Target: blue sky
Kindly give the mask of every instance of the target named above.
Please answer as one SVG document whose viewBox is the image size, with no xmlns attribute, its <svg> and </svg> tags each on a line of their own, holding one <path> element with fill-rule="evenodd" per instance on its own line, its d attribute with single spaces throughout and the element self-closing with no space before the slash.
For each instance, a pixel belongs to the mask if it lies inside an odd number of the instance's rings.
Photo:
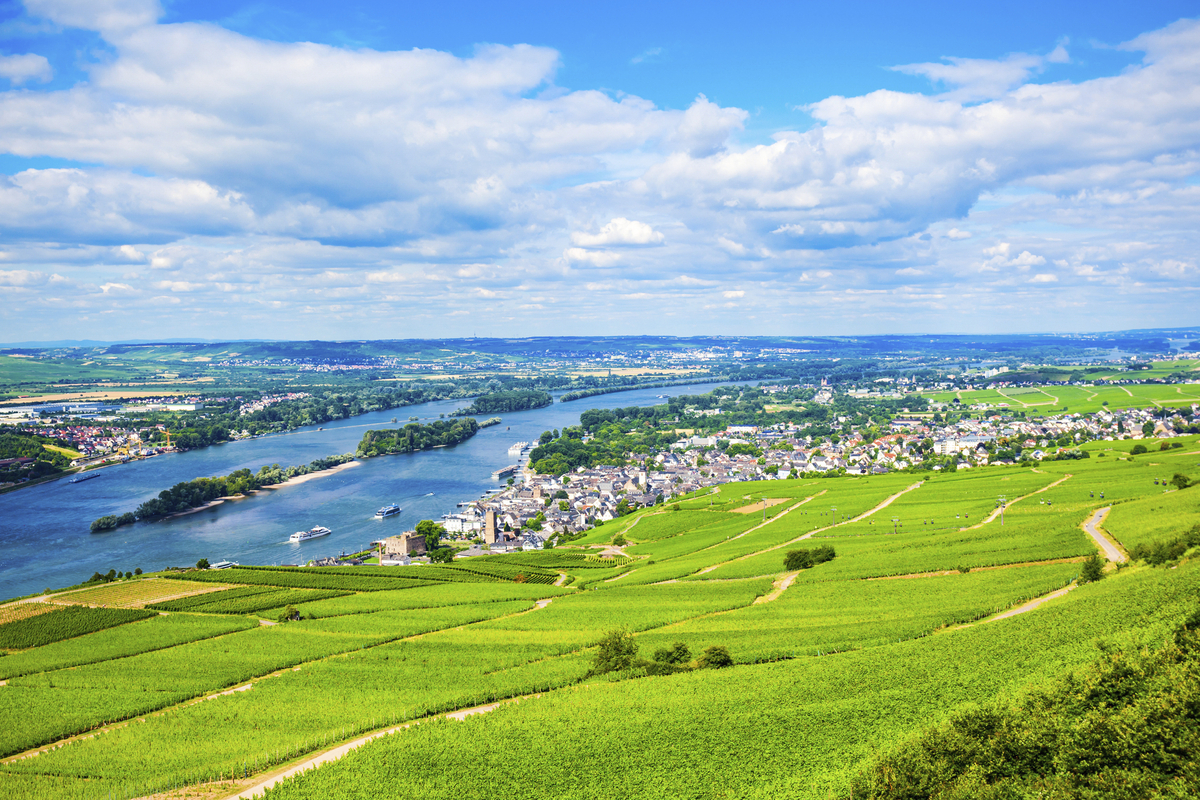
<svg viewBox="0 0 1200 800">
<path fill-rule="evenodd" d="M 31 0 L 0 4 L 0 311 L 10 339 L 177 337 L 379 338 L 412 336 L 653 333 L 835 334 L 925 331 L 1053 331 L 1196 324 L 1200 148 L 1200 29 L 1185 3 L 825 4 L 707 3 L 501 4 L 276 3 Z"/>
</svg>

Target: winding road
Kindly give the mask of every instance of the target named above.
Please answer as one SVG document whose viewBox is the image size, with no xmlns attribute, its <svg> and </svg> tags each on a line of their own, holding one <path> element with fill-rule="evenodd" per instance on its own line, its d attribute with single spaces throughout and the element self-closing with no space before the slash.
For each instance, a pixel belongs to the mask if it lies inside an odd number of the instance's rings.
<svg viewBox="0 0 1200 800">
<path fill-rule="evenodd" d="M 1096 510 L 1090 518 L 1083 523 L 1083 528 L 1094 541 L 1103 553 L 1107 560 L 1117 563 L 1123 563 L 1128 561 L 1128 557 L 1106 536 L 1099 527 L 1112 507 L 1104 507 Z"/>
</svg>

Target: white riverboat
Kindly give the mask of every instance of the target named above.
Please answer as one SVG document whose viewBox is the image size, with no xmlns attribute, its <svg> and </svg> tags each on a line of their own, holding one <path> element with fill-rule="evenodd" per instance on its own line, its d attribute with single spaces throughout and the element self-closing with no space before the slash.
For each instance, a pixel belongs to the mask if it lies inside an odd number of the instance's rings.
<svg viewBox="0 0 1200 800">
<path fill-rule="evenodd" d="M 328 528 L 318 525 L 307 531 L 299 531 L 293 534 L 289 538 L 289 542 L 296 543 L 315 538 L 323 537 L 333 532 Z"/>
</svg>

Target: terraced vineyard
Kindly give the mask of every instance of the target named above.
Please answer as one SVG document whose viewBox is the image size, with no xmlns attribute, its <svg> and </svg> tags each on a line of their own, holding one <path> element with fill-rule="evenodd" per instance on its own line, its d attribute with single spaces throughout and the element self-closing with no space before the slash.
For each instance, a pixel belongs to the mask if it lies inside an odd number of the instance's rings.
<svg viewBox="0 0 1200 800">
<path fill-rule="evenodd" d="M 365 733 L 506 698 L 526 698 L 460 721 L 433 721 L 380 739 L 337 761 L 271 788 L 269 798 L 364 797 L 848 797 L 852 780 L 913 731 L 946 719 L 962 706 L 1017 694 L 1093 662 L 1105 650 L 1161 646 L 1200 605 L 1200 568 L 1186 534 L 1200 523 L 1200 486 L 1180 490 L 1162 481 L 1176 472 L 1200 479 L 1194 442 L 1187 448 L 1126 461 L 1122 443 L 1092 443 L 1086 460 L 964 472 L 732 484 L 668 508 L 644 511 L 596 530 L 571 548 L 409 568 L 247 568 L 147 578 L 0 607 L 0 640 L 23 650 L 0 657 L 0 743 L 0 795 L 16 799 L 234 795 L 286 764 L 296 764 Z M 1129 551 L 1168 540 L 1185 542 L 1157 567 L 1138 561 L 1079 586 L 1083 560 L 1097 549 L 1080 524 L 1101 507 L 1111 507 L 1105 531 Z M 786 568 L 789 550 L 832 547 L 833 558 L 805 569 Z M 601 643 L 624 642 L 617 668 L 595 675 Z M 626 557 L 600 560 L 594 555 L 618 533 L 627 538 Z M 453 768 L 425 769 L 432 754 L 453 754 Z M 727 649 L 732 665 L 718 670 L 704 653 Z M 273 624 L 283 604 L 297 607 L 301 620 Z M 1007 613 L 1066 588 L 1068 592 L 1013 617 Z M 68 739 L 71 743 L 24 759 L 14 757 Z M 150 610 L 85 608 L 90 605 L 153 605 Z M 740 514 L 765 496 L 784 502 Z M 1003 522 L 994 512 L 1001 495 L 1007 499 Z M 568 586 L 550 586 L 564 572 Z"/>
</svg>

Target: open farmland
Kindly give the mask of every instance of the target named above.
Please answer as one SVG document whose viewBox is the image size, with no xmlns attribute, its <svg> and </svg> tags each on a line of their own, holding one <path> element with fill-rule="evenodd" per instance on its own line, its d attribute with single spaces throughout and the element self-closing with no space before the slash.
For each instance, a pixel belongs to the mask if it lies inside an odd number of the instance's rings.
<svg viewBox="0 0 1200 800">
<path fill-rule="evenodd" d="M 1182 408 L 1200 402 L 1200 384 L 1152 384 L 1129 385 L 1027 386 L 931 393 L 924 395 L 934 402 L 952 404 L 956 400 L 963 406 L 983 405 L 992 408 L 1002 408 L 1029 413 L 1048 414 L 1065 410 L 1076 413 L 1089 413 L 1104 410 L 1175 407 Z"/>
<path fill-rule="evenodd" d="M 199 788 L 207 797 L 227 797 L 279 770 L 372 731 L 509 698 L 527 698 L 462 721 L 433 721 L 383 738 L 334 763 L 271 790 L 272 798 L 325 797 L 369 786 L 374 797 L 411 797 L 393 765 L 419 763 L 423 752 L 453 752 L 463 768 L 429 774 L 420 783 L 422 797 L 578 795 L 609 798 L 690 795 L 844 797 L 861 764 L 920 726 L 942 721 L 959 706 L 1018 691 L 1092 662 L 1097 638 L 1119 647 L 1158 642 L 1198 605 L 1200 568 L 1185 551 L 1160 568 L 1138 562 L 1081 587 L 1082 560 L 1097 548 L 1080 526 L 1097 509 L 1112 506 L 1107 528 L 1126 547 L 1181 534 L 1200 523 L 1200 486 L 1179 490 L 1160 480 L 1195 463 L 1195 456 L 1173 450 L 1126 459 L 1125 442 L 1091 443 L 1088 459 L 935 475 L 910 474 L 726 485 L 710 497 L 640 512 L 593 532 L 576 547 L 415 568 L 254 568 L 190 572 L 49 597 L 51 613 L 1 624 L 13 637 L 57 613 L 156 613 L 51 605 L 87 593 L 132 605 L 147 600 L 153 585 L 211 590 L 158 601 L 156 616 L 95 630 L 46 624 L 57 638 L 0 659 L 0 719 L 29 721 L 2 727 L 0 793 L 11 798 L 137 796 Z M 589 675 L 598 646 L 613 630 L 629 631 L 641 662 L 600 676 Z M 734 665 L 722 670 L 650 667 L 655 654 L 681 645 L 692 664 L 710 647 L 726 647 Z M 832 547 L 833 559 L 798 569 L 784 563 L 793 549 Z M 627 538 L 626 558 L 598 560 L 587 547 L 620 534 Z M 765 496 L 786 501 L 748 514 L 730 513 Z M 283 604 L 296 605 L 303 620 L 272 624 Z M 1024 613 L 996 618 L 1066 588 L 1066 593 Z M 566 588 L 528 580 L 561 573 L 570 579 Z M 753 761 L 755 769 L 728 770 L 729 757 Z M 64 740 L 70 743 L 28 758 L 14 758 Z M 544 757 L 564 747 L 569 759 Z"/>
</svg>

